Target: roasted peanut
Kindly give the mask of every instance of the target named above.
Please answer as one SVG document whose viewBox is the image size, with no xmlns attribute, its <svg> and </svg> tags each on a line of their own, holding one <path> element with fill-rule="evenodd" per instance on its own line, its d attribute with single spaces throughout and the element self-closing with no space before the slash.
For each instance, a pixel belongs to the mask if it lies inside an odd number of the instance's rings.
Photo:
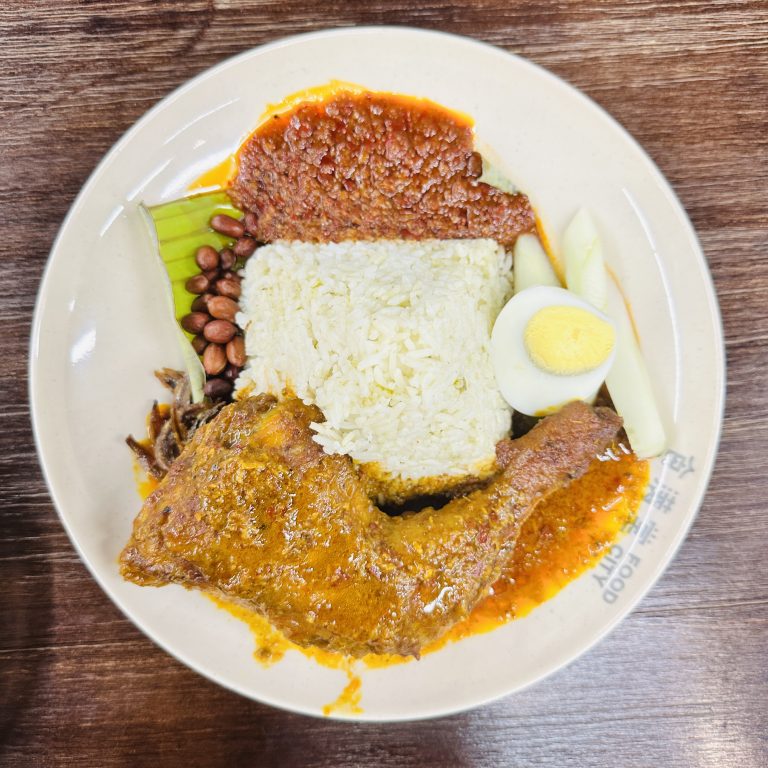
<svg viewBox="0 0 768 768">
<path fill-rule="evenodd" d="M 253 212 L 249 211 L 250 212 L 246 212 L 243 222 L 245 226 L 246 231 L 252 235 L 256 235 L 258 231 L 258 217 Z"/>
<path fill-rule="evenodd" d="M 210 281 L 204 275 L 200 274 L 189 278 L 185 283 L 185 287 L 188 292 L 194 294 L 202 294 L 209 290 Z"/>
<path fill-rule="evenodd" d="M 209 284 L 212 284 L 213 282 L 221 277 L 221 272 L 217 269 L 206 271 L 202 273 L 205 278 L 209 281 Z"/>
<path fill-rule="evenodd" d="M 210 226 L 219 233 L 235 238 L 239 238 L 243 236 L 245 229 L 242 222 L 232 217 L 225 214 L 218 214 L 213 216 L 210 222 Z"/>
<path fill-rule="evenodd" d="M 241 369 L 234 365 L 228 364 L 223 372 L 222 377 L 227 380 L 234 382 L 239 375 Z"/>
<path fill-rule="evenodd" d="M 207 323 L 203 330 L 204 337 L 210 342 L 224 345 L 232 339 L 236 332 L 236 326 L 230 321 L 223 319 L 215 319 Z"/>
<path fill-rule="evenodd" d="M 214 400 L 221 400 L 226 398 L 232 392 L 232 384 L 231 382 L 221 378 L 211 378 L 204 384 L 204 394 Z"/>
<path fill-rule="evenodd" d="M 234 300 L 238 299 L 241 294 L 240 281 L 229 278 L 222 278 L 215 283 L 215 289 L 220 296 L 224 296 Z"/>
<path fill-rule="evenodd" d="M 191 308 L 193 312 L 207 312 L 207 301 L 211 298 L 213 294 L 209 293 L 204 293 L 197 297 L 193 302 Z"/>
<path fill-rule="evenodd" d="M 233 365 L 242 368 L 245 364 L 246 360 L 246 356 L 244 338 L 241 336 L 235 336 L 226 344 L 226 356 L 228 361 Z"/>
<path fill-rule="evenodd" d="M 247 258 L 252 255 L 256 248 L 256 241 L 252 238 L 248 236 L 245 236 L 238 239 L 233 246 L 232 250 L 237 257 L 242 258 Z"/>
<path fill-rule="evenodd" d="M 195 257 L 196 264 L 198 265 L 203 272 L 216 269 L 219 265 L 220 257 L 216 249 L 208 245 L 204 245 L 197 249 Z"/>
<path fill-rule="evenodd" d="M 225 271 L 230 270 L 236 265 L 237 258 L 233 250 L 229 248 L 221 249 L 220 256 L 220 268 Z"/>
<path fill-rule="evenodd" d="M 205 349 L 208 345 L 208 341 L 202 335 L 198 334 L 192 339 L 191 344 L 193 348 L 198 355 L 201 355 Z"/>
<path fill-rule="evenodd" d="M 221 345 L 214 343 L 210 343 L 203 352 L 202 361 L 206 374 L 213 376 L 220 374 L 225 368 L 227 364 L 227 357 L 224 349 Z"/>
<path fill-rule="evenodd" d="M 199 334 L 211 320 L 210 315 L 204 312 L 195 311 L 188 314 L 183 317 L 180 322 L 183 329 L 193 334 Z"/>
<path fill-rule="evenodd" d="M 213 296 L 208 302 L 208 311 L 213 318 L 234 322 L 236 315 L 239 310 L 238 304 L 230 298 L 223 296 Z"/>
</svg>

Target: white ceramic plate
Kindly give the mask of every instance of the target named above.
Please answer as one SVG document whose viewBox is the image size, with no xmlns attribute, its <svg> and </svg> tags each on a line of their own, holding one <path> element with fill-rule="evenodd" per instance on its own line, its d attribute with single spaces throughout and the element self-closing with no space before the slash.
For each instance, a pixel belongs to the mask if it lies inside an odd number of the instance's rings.
<svg viewBox="0 0 768 768">
<path fill-rule="evenodd" d="M 671 441 L 671 451 L 654 463 L 653 481 L 636 530 L 618 543 L 600 564 L 522 620 L 449 646 L 416 662 L 383 669 L 361 669 L 363 714 L 356 719 L 395 720 L 436 716 L 479 705 L 533 683 L 577 657 L 609 631 L 650 588 L 678 548 L 701 502 L 718 444 L 724 389 L 724 361 L 718 308 L 704 258 L 685 213 L 660 172 L 628 134 L 584 95 L 540 68 L 488 45 L 444 34 L 400 28 L 365 28 L 328 31 L 287 39 L 244 53 L 202 74 L 158 104 L 113 147 L 86 184 L 65 220 L 50 257 L 37 302 L 31 349 L 31 397 L 36 438 L 48 485 L 64 525 L 82 558 L 108 595 L 149 637 L 190 667 L 238 693 L 287 709 L 317 715 L 345 687 L 345 673 L 320 666 L 294 651 L 269 669 L 254 662 L 250 630 L 199 594 L 179 587 L 141 588 L 121 580 L 116 563 L 140 504 L 125 434 L 141 432 L 151 400 L 161 393 L 151 371 L 163 365 L 181 365 L 155 265 L 136 209 L 140 200 L 154 203 L 182 196 L 189 182 L 231 152 L 267 106 L 300 89 L 339 78 L 374 89 L 420 95 L 474 116 L 478 135 L 499 153 L 511 178 L 528 193 L 551 234 L 557 234 L 580 204 L 591 208 L 603 233 L 607 253 L 631 301 Z"/>
</svg>

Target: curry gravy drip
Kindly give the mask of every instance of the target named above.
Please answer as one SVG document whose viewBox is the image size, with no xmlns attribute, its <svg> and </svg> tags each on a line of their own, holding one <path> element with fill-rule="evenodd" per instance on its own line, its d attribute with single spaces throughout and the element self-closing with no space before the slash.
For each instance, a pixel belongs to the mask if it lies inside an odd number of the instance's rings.
<svg viewBox="0 0 768 768">
<path fill-rule="evenodd" d="M 208 596 L 216 606 L 247 624 L 255 640 L 256 646 L 253 656 L 261 665 L 267 667 L 281 660 L 287 651 L 292 650 L 297 651 L 326 667 L 343 671 L 347 678 L 347 683 L 335 700 L 323 706 L 322 711 L 325 716 L 335 713 L 351 715 L 363 713 L 360 705 L 362 694 L 362 680 L 355 671 L 356 659 L 316 648 L 303 648 L 293 643 L 270 624 L 268 620 L 253 610 L 229 599 L 208 592 Z"/>
</svg>

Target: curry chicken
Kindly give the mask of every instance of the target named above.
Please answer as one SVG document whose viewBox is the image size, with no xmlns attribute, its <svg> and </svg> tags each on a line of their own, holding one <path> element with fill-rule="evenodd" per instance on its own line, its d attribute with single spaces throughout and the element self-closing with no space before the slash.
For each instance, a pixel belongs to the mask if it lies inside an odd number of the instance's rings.
<svg viewBox="0 0 768 768">
<path fill-rule="evenodd" d="M 377 508 L 366 493 L 366 483 L 348 457 L 326 454 L 312 439 L 310 423 L 323 418 L 319 411 L 296 400 L 257 396 L 226 406 L 212 422 L 200 427 L 137 517 L 132 538 L 121 557 L 123 576 L 141 585 L 159 585 L 174 582 L 207 589 L 241 601 L 260 612 L 297 644 L 318 646 L 358 657 L 370 652 L 414 655 L 469 613 L 501 573 L 524 522 L 537 504 L 584 472 L 616 436 L 621 422 L 612 410 L 573 403 L 543 421 L 524 437 L 498 444 L 499 473 L 485 487 L 455 499 L 436 512 L 433 507 L 391 518 Z"/>
</svg>

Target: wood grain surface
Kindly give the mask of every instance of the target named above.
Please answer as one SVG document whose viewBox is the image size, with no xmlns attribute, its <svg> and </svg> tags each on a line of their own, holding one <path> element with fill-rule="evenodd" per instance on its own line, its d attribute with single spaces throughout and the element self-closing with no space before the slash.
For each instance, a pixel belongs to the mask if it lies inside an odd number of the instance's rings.
<svg viewBox="0 0 768 768">
<path fill-rule="evenodd" d="M 307 0 L 148 2 L 75 2 L 68 0 L 5 1 L 0 9 L 0 352 L 0 764 L 10 766 L 455 766 L 690 766 L 754 768 L 768 765 L 768 501 L 768 120 L 768 4 L 715 0 L 648 0 L 592 2 L 510 2 L 506 0 L 311 2 Z M 202 70 L 251 46 L 305 30 L 357 24 L 410 24 L 470 35 L 524 55 L 570 81 L 603 105 L 642 143 L 675 188 L 697 229 L 719 292 L 727 342 L 729 390 L 721 451 L 707 499 L 685 544 L 660 582 L 626 621 L 590 653 L 544 682 L 518 695 L 463 715 L 414 724 L 348 725 L 293 716 L 240 698 L 209 683 L 159 650 L 123 617 L 91 579 L 66 538 L 46 491 L 33 446 L 27 398 L 28 335 L 37 286 L 55 233 L 74 197 L 100 158 L 131 124 L 168 92 Z"/>
</svg>

